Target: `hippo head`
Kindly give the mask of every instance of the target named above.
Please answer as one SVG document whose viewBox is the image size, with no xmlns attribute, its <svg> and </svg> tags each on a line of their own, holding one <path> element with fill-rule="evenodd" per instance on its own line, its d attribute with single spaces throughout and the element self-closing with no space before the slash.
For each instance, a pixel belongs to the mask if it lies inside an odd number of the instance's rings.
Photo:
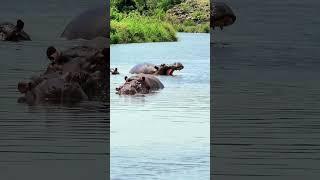
<svg viewBox="0 0 320 180">
<path fill-rule="evenodd" d="M 210 26 L 214 28 L 215 26 L 220 27 L 221 31 L 223 28 L 223 27 L 231 25 L 236 21 L 236 17 L 231 8 L 226 4 L 222 2 L 213 2 L 213 6 L 212 4 L 213 9 L 210 19 Z"/>
<path fill-rule="evenodd" d="M 134 76 L 129 78 L 128 79 L 126 75 L 125 79 L 125 83 L 121 86 L 117 88 L 116 87 L 117 94 L 122 95 L 130 95 L 141 94 L 145 94 L 149 93 L 150 89 L 150 88 L 146 82 L 146 80 L 144 76 Z"/>
<path fill-rule="evenodd" d="M 174 71 L 176 70 L 180 70 L 179 71 L 183 69 L 185 67 L 181 64 L 183 63 L 177 62 L 174 63 L 170 65 L 162 64 L 159 66 L 154 67 L 156 68 L 158 76 L 159 75 L 168 75 L 172 76 Z"/>
<path fill-rule="evenodd" d="M 177 62 L 175 62 L 175 63 L 171 65 L 171 69 L 172 68 L 175 70 L 179 70 L 179 71 L 183 69 L 185 67 L 181 64 L 183 63 Z"/>
<path fill-rule="evenodd" d="M 31 83 L 30 82 L 22 81 L 23 82 L 19 82 L 18 85 L 18 91 L 23 94 L 30 90 L 31 86 Z"/>
</svg>

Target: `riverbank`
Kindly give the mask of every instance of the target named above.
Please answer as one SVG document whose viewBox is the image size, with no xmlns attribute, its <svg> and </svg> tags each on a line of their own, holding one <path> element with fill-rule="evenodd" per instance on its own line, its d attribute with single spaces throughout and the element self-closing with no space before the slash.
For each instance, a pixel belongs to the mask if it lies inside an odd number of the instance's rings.
<svg viewBox="0 0 320 180">
<path fill-rule="evenodd" d="M 208 0 L 181 0 L 169 1 L 163 0 L 156 3 L 146 0 L 144 5 L 132 0 L 123 1 L 119 0 L 115 0 L 111 2 L 111 44 L 135 43 L 150 42 L 166 42 L 177 41 L 176 33 L 179 32 L 205 33 L 209 33 L 210 29 L 209 25 L 210 15 L 210 8 Z"/>
</svg>

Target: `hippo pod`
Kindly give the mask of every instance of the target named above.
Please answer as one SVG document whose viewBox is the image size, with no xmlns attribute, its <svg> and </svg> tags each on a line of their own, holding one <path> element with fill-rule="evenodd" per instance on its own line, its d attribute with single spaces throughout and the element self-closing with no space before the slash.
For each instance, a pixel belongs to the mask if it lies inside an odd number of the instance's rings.
<svg viewBox="0 0 320 180">
<path fill-rule="evenodd" d="M 231 25 L 236 21 L 236 17 L 232 10 L 228 5 L 223 2 L 217 2 L 211 1 L 211 7 L 213 8 L 211 12 L 210 22 L 210 26 L 214 28 L 219 26 L 222 31 L 223 27 Z"/>
<path fill-rule="evenodd" d="M 0 40 L 5 41 L 26 41 L 31 40 L 31 39 L 27 33 L 23 31 L 24 26 L 24 22 L 21 20 L 17 20 L 17 21 L 16 25 L 13 24 L 9 22 L 5 22 L 0 24 Z"/>
<path fill-rule="evenodd" d="M 155 65 L 150 63 L 146 63 L 138 64 L 131 69 L 130 72 L 132 74 L 141 74 L 139 73 L 146 74 L 163 75 L 170 75 L 172 76 L 174 71 L 177 70 L 181 70 L 185 67 L 179 62 L 177 62 L 170 65 L 164 64 L 159 65 Z"/>
<path fill-rule="evenodd" d="M 77 46 L 61 52 L 52 47 L 48 47 L 47 54 L 48 58 L 52 61 L 45 72 L 39 76 L 33 77 L 27 82 L 20 82 L 18 85 L 18 89 L 20 93 L 24 94 L 24 97 L 20 98 L 17 102 L 25 102 L 29 104 L 35 104 L 44 102 L 73 103 L 85 100 L 99 100 L 105 97 L 106 95 L 105 91 L 107 87 L 107 78 L 106 71 L 107 67 L 106 58 L 107 53 L 105 48 L 101 50 L 85 46 Z"/>
<path fill-rule="evenodd" d="M 164 87 L 160 80 L 154 76 L 152 75 L 146 75 L 138 74 L 140 75 L 136 75 L 129 78 L 125 77 L 125 83 L 119 87 L 117 89 L 116 87 L 117 94 L 122 95 L 127 95 L 146 94 L 151 93 L 151 92 L 156 90 L 163 89 Z"/>
</svg>

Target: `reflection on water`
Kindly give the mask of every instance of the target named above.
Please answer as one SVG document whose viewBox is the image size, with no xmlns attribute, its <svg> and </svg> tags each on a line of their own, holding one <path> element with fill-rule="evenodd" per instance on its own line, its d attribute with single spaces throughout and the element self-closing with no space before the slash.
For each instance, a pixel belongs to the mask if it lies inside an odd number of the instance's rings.
<svg viewBox="0 0 320 180">
<path fill-rule="evenodd" d="M 45 57 L 46 48 L 51 45 L 61 48 L 70 47 L 78 42 L 67 42 L 58 38 L 64 27 L 75 15 L 90 7 L 94 7 L 102 2 L 100 0 L 92 1 L 83 0 L 53 1 L 49 0 L 43 1 L 38 0 L 24 1 L 4 1 L 5 6 L 0 6 L 1 16 L 0 20 L 14 21 L 18 18 L 25 20 L 25 29 L 34 41 L 20 43 L 0 42 L 0 115 L 0 180 L 7 180 L 17 179 L 50 180 L 64 179 L 73 180 L 106 179 L 107 173 L 107 155 L 109 118 L 107 116 L 107 106 L 99 102 L 84 102 L 73 106 L 59 105 L 48 105 L 28 106 L 24 104 L 18 104 L 17 100 L 20 95 L 17 89 L 17 83 L 22 80 L 38 74 L 44 70 L 48 63 Z"/>
<path fill-rule="evenodd" d="M 179 34 L 179 42 L 165 43 L 148 43 L 138 44 L 116 45 L 111 45 L 111 67 L 118 67 L 121 75 L 111 76 L 111 111 L 111 178 L 114 179 L 185 179 L 209 179 L 209 111 L 210 105 L 209 93 L 210 89 L 209 66 L 210 62 L 209 55 L 209 34 Z M 115 88 L 124 83 L 124 76 L 128 75 L 130 68 L 139 63 L 148 62 L 157 64 L 168 63 L 172 63 L 177 61 L 181 62 L 185 68 L 181 71 L 175 72 L 175 77 L 158 76 L 166 88 L 152 94 L 137 97 L 121 96 L 115 94 Z"/>
<path fill-rule="evenodd" d="M 235 24 L 221 31 L 215 31 L 213 38 L 214 44 L 211 52 L 214 56 L 214 65 L 212 71 L 214 76 L 213 83 L 213 108 L 214 112 L 212 124 L 214 129 L 212 133 L 214 174 L 216 179 L 236 180 L 303 179 L 319 179 L 319 136 L 320 132 L 319 125 L 319 102 L 320 97 L 319 90 L 319 36 L 320 20 L 313 18 L 319 13 L 314 7 L 320 6 L 319 1 L 312 0 L 302 1 L 295 0 L 289 1 L 255 1 L 251 0 L 241 1 L 232 0 L 228 3 L 234 8 L 238 17 Z"/>
</svg>

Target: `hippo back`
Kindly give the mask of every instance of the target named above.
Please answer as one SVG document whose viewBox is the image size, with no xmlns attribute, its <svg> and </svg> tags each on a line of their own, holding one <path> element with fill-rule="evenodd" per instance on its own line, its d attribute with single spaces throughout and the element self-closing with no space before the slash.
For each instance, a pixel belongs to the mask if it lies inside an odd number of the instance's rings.
<svg viewBox="0 0 320 180">
<path fill-rule="evenodd" d="M 30 36 L 24 31 L 22 31 L 19 33 L 18 40 L 19 41 L 23 40 L 30 41 L 31 40 Z"/>
<path fill-rule="evenodd" d="M 84 39 L 88 40 L 93 39 L 97 37 L 103 37 L 108 38 L 107 35 L 107 11 L 106 9 L 103 5 L 102 7 L 88 10 L 78 16 L 71 21 L 67 26 L 61 36 L 69 40 L 74 39 Z"/>
<path fill-rule="evenodd" d="M 141 63 L 143 64 L 138 64 L 133 67 L 130 71 L 131 74 L 141 74 L 139 73 L 146 74 L 152 74 L 156 72 L 154 71 L 156 71 L 154 67 L 155 67 L 155 65 L 150 63 Z"/>
<path fill-rule="evenodd" d="M 151 89 L 152 90 L 156 90 L 165 88 L 164 87 L 164 86 L 160 80 L 156 77 L 153 75 L 143 74 L 145 75 L 139 74 L 141 75 L 136 75 L 140 77 L 145 77 L 145 81 L 147 84 Z"/>
<path fill-rule="evenodd" d="M 91 40 L 87 41 L 85 41 L 81 44 L 84 46 L 95 48 L 101 50 L 105 48 L 109 48 L 109 39 L 104 37 L 98 37 Z"/>
<path fill-rule="evenodd" d="M 69 57 L 73 58 L 80 57 L 92 57 L 98 54 L 99 52 L 99 50 L 95 48 L 86 46 L 75 46 L 77 47 L 73 47 L 62 52 L 63 55 Z"/>
</svg>

